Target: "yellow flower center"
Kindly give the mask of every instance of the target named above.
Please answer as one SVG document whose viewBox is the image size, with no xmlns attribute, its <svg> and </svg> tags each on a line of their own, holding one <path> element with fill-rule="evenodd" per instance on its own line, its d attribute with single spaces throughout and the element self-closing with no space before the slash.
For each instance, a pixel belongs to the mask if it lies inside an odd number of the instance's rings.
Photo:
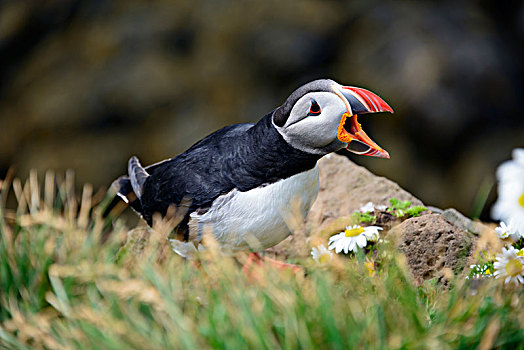
<svg viewBox="0 0 524 350">
<path fill-rule="evenodd" d="M 344 232 L 346 237 L 354 237 L 359 235 L 366 230 L 363 229 L 365 228 L 359 227 L 358 228 L 348 229 L 347 228 Z"/>
<path fill-rule="evenodd" d="M 522 263 L 517 259 L 512 259 L 507 263 L 505 268 L 507 275 L 514 277 L 515 276 L 521 273 L 522 269 Z"/>
<path fill-rule="evenodd" d="M 524 191 L 519 198 L 518 202 L 520 206 L 524 207 Z"/>
<path fill-rule="evenodd" d="M 491 269 L 487 269 L 485 272 L 486 275 L 491 275 L 492 274 L 490 270 Z"/>
<path fill-rule="evenodd" d="M 373 262 L 369 261 L 364 263 L 368 271 L 368 273 L 371 277 L 373 275 L 375 271 L 375 267 Z"/>
<path fill-rule="evenodd" d="M 326 263 L 330 262 L 331 258 L 330 254 L 329 253 L 326 253 L 322 254 L 319 258 L 319 262 L 322 263 Z"/>
<path fill-rule="evenodd" d="M 518 256 L 524 256 L 524 249 L 520 249 L 516 254 Z"/>
</svg>

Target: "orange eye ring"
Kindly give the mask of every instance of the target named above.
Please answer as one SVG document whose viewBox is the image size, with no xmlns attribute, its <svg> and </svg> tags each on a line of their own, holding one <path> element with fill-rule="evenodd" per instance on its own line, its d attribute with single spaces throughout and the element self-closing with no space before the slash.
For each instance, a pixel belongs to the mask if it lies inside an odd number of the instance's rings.
<svg viewBox="0 0 524 350">
<path fill-rule="evenodd" d="M 311 104 L 310 109 L 308 113 L 308 116 L 316 116 L 320 114 L 321 113 L 321 109 L 319 105 L 316 101 L 312 101 Z"/>
</svg>

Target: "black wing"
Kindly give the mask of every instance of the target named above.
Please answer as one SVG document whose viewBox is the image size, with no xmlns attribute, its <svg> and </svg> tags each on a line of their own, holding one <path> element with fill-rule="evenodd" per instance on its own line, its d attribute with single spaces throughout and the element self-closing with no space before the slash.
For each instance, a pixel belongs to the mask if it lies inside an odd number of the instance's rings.
<svg viewBox="0 0 524 350">
<path fill-rule="evenodd" d="M 251 128 L 254 124 L 237 124 L 225 127 L 213 133 L 195 144 L 183 153 L 172 159 L 159 163 L 154 167 L 146 168 L 150 175 L 144 184 L 142 198 L 141 196 L 142 213 L 145 219 L 150 223 L 152 214 L 156 212 L 165 215 L 169 206 L 174 205 L 178 206 L 183 201 L 188 204 L 186 219 L 182 224 L 186 224 L 190 213 L 198 209 L 203 210 L 207 209 L 218 196 L 229 192 L 236 187 L 235 181 L 228 174 L 235 170 L 230 168 L 230 163 L 226 160 L 236 156 L 237 150 L 245 140 L 246 131 Z"/>
<path fill-rule="evenodd" d="M 186 151 L 172 159 L 145 168 L 149 176 L 143 185 L 139 211 L 150 225 L 152 221 L 152 215 L 157 212 L 164 216 L 171 205 L 187 207 L 187 213 L 178 228 L 186 229 L 190 213 L 196 210 L 206 211 L 216 198 L 233 190 L 245 191 L 289 177 L 314 167 L 320 155 L 307 153 L 291 147 L 272 125 L 272 112 L 264 117 L 256 124 L 239 124 L 228 126 L 215 132 L 198 142 Z M 133 203 L 134 209 L 139 206 Z"/>
</svg>

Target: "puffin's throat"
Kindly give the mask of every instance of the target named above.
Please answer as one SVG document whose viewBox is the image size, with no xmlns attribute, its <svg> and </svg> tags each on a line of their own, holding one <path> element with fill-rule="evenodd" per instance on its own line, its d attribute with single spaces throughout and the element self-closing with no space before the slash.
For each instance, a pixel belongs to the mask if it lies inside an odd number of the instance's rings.
<svg viewBox="0 0 524 350">
<path fill-rule="evenodd" d="M 358 154 L 385 158 L 389 158 L 389 154 L 372 140 L 369 137 L 364 131 L 357 119 L 358 115 L 356 114 L 352 115 L 348 113 L 344 113 L 339 124 L 337 134 L 337 138 L 341 141 L 348 144 L 347 149 Z"/>
<path fill-rule="evenodd" d="M 345 129 L 346 126 L 347 128 L 349 123 L 349 129 L 352 133 L 353 131 L 354 133 L 355 125 L 360 125 L 357 120 L 357 116 L 356 114 L 352 116 L 348 113 L 344 113 L 342 116 L 340 123 L 338 127 L 337 138 L 341 141 L 349 144 L 352 140 L 356 139 L 356 136 Z M 350 122 L 346 123 L 346 119 L 350 116 Z"/>
</svg>

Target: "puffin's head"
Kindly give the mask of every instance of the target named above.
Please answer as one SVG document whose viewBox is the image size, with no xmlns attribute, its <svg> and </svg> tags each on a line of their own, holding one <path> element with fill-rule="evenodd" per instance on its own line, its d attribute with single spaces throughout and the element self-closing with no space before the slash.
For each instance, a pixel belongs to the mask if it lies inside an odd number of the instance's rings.
<svg viewBox="0 0 524 350">
<path fill-rule="evenodd" d="M 345 148 L 356 154 L 385 158 L 389 158 L 389 154 L 368 137 L 357 120 L 357 115 L 369 113 L 384 112 L 393 112 L 392 108 L 376 94 L 362 88 L 343 86 L 330 79 L 322 79 L 305 84 L 292 93 L 282 106 L 278 107 L 273 114 L 273 122 L 278 131 L 291 146 L 310 153 L 321 154 L 326 154 Z"/>
</svg>

